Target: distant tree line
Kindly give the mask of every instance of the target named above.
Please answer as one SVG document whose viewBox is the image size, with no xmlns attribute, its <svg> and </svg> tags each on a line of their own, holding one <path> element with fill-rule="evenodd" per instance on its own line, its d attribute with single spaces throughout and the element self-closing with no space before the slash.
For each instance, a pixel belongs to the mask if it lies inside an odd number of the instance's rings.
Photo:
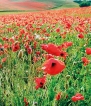
<svg viewBox="0 0 91 106">
<path fill-rule="evenodd" d="M 75 0 L 73 1 L 79 3 L 79 6 L 82 7 L 87 7 L 91 5 L 91 0 Z"/>
</svg>

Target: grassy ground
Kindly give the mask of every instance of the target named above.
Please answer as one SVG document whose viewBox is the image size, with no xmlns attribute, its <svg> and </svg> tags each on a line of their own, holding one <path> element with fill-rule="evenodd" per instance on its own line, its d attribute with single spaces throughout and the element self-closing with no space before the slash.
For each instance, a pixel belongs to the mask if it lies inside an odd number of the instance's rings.
<svg viewBox="0 0 91 106">
<path fill-rule="evenodd" d="M 15 14 L 26 13 L 28 12 L 0 12 L 0 15 L 4 15 Z"/>
</svg>

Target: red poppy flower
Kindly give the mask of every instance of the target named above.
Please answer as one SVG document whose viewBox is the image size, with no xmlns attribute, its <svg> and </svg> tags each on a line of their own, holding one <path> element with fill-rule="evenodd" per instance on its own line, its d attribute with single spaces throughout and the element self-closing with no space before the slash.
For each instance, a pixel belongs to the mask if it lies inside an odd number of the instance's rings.
<svg viewBox="0 0 91 106">
<path fill-rule="evenodd" d="M 82 94 L 78 93 L 76 95 L 72 97 L 72 101 L 75 102 L 80 100 L 84 100 L 84 96 Z"/>
<path fill-rule="evenodd" d="M 46 77 L 45 76 L 41 78 L 36 77 L 38 78 L 35 78 L 35 79 L 36 87 L 35 85 L 36 90 L 40 88 L 44 88 L 44 85 L 46 81 Z"/>
<path fill-rule="evenodd" d="M 26 100 L 28 99 L 24 98 L 24 102 L 28 101 Z"/>
<path fill-rule="evenodd" d="M 8 43 L 7 43 L 6 43 L 3 45 L 5 49 L 11 48 L 10 47 Z"/>
<path fill-rule="evenodd" d="M 66 46 L 68 47 L 73 45 L 73 42 L 65 42 Z"/>
<path fill-rule="evenodd" d="M 78 34 L 78 38 L 82 39 L 83 37 L 84 39 L 84 35 L 82 34 Z"/>
<path fill-rule="evenodd" d="M 46 51 L 48 49 L 48 45 L 47 44 L 43 44 L 42 43 L 41 48 Z"/>
<path fill-rule="evenodd" d="M 61 93 L 58 93 L 55 98 L 56 100 L 60 100 L 61 96 Z"/>
<path fill-rule="evenodd" d="M 10 42 L 14 43 L 14 37 L 13 37 L 9 39 L 9 43 Z"/>
<path fill-rule="evenodd" d="M 36 55 L 40 55 L 40 51 L 36 51 Z"/>
<path fill-rule="evenodd" d="M 47 44 L 49 45 L 45 44 L 42 44 L 41 46 L 43 50 L 44 50 L 50 54 L 57 56 L 60 56 L 60 52 L 61 53 L 59 49 L 56 45 L 52 44 Z"/>
<path fill-rule="evenodd" d="M 61 51 L 60 56 L 64 58 L 65 60 L 68 55 L 68 53 L 64 51 Z"/>
<path fill-rule="evenodd" d="M 24 34 L 25 33 L 24 29 L 21 29 L 20 31 L 20 35 Z"/>
<path fill-rule="evenodd" d="M 29 106 L 27 105 L 29 104 L 26 98 L 24 98 L 24 100 L 25 106 Z"/>
<path fill-rule="evenodd" d="M 90 61 L 85 57 L 82 57 L 82 61 L 85 67 L 87 64 L 89 64 Z"/>
<path fill-rule="evenodd" d="M 8 41 L 9 39 L 5 37 L 1 38 L 4 40 L 2 41 Z"/>
<path fill-rule="evenodd" d="M 86 48 L 86 53 L 87 55 L 91 55 L 91 48 Z"/>
<path fill-rule="evenodd" d="M 16 41 L 17 42 L 13 43 L 11 47 L 13 52 L 15 52 L 19 50 L 20 48 L 20 43 Z"/>
<path fill-rule="evenodd" d="M 67 22 L 66 23 L 65 27 L 69 29 L 71 28 L 71 24 Z"/>
<path fill-rule="evenodd" d="M 53 58 L 49 58 L 51 59 L 45 61 L 42 68 L 45 72 L 51 75 L 55 75 L 60 73 L 61 72 L 62 72 L 65 67 L 65 66 L 64 62 L 58 60 Z"/>
<path fill-rule="evenodd" d="M 78 26 L 78 27 L 75 28 L 75 30 L 81 33 L 82 32 L 84 32 L 84 29 Z"/>
<path fill-rule="evenodd" d="M 35 41 L 34 41 L 34 48 L 35 50 L 37 46 L 37 42 Z"/>
<path fill-rule="evenodd" d="M 49 58 L 53 58 L 55 57 L 51 54 L 46 54 L 45 56 L 46 60 L 51 59 Z"/>
<path fill-rule="evenodd" d="M 65 42 L 59 46 L 58 47 L 60 50 L 66 48 L 70 47 L 71 45 L 72 47 L 73 42 Z"/>
<path fill-rule="evenodd" d="M 56 31 L 58 34 L 60 32 L 60 28 L 57 28 Z"/>
<path fill-rule="evenodd" d="M 6 62 L 7 58 L 5 57 L 4 58 L 3 57 L 1 61 L 2 63 Z"/>
<path fill-rule="evenodd" d="M 32 49 L 33 48 L 29 47 L 27 48 L 26 49 L 28 54 L 31 54 L 32 53 Z"/>
</svg>

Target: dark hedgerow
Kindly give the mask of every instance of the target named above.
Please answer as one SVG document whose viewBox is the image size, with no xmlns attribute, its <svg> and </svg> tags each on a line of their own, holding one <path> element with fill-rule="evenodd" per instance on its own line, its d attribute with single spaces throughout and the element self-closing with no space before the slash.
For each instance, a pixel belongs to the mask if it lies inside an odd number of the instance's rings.
<svg viewBox="0 0 91 106">
<path fill-rule="evenodd" d="M 90 6 L 90 2 L 88 1 L 84 1 L 80 3 L 79 6 L 82 7 L 86 7 Z"/>
</svg>

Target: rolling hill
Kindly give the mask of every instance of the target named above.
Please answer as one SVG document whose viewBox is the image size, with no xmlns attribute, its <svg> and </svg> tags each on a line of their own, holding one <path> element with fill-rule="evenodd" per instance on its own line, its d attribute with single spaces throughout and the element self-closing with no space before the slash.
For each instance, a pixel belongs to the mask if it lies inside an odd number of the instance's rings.
<svg viewBox="0 0 91 106">
<path fill-rule="evenodd" d="M 74 2 L 72 1 L 74 0 L 45 0 L 47 1 L 43 0 L 0 0 L 0 11 L 11 10 L 43 10 L 50 9 L 59 8 L 74 7 L 78 7 L 78 4 Z"/>
</svg>

